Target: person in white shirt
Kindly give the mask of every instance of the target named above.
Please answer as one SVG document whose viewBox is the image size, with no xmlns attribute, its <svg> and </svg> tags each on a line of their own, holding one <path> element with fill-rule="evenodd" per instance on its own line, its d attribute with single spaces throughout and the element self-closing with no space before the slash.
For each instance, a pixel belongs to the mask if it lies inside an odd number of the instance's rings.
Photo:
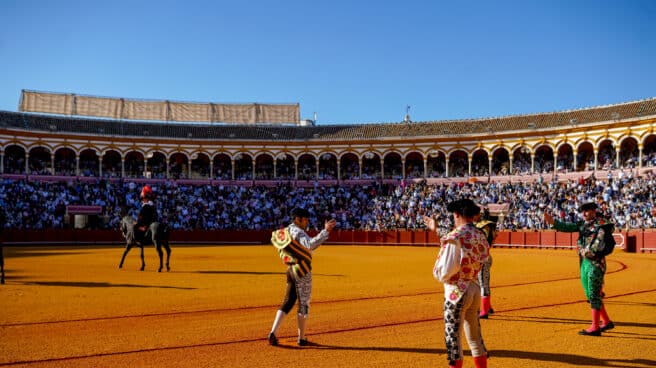
<svg viewBox="0 0 656 368">
<path fill-rule="evenodd" d="M 474 219 L 480 212 L 480 208 L 471 199 L 460 199 L 447 204 L 447 210 L 454 214 L 455 228 L 441 239 L 441 247 L 433 269 L 433 276 L 444 284 L 444 328 L 447 359 L 451 368 L 461 368 L 463 364 L 462 331 L 464 330 L 476 368 L 487 368 L 487 351 L 484 345 L 480 327 L 479 314 L 481 303 L 481 294 L 480 287 L 477 282 L 477 276 L 489 255 L 489 244 L 482 231 L 478 230 L 473 223 Z M 434 218 L 424 216 L 424 223 L 429 231 L 435 231 L 437 227 Z"/>
<path fill-rule="evenodd" d="M 268 343 L 273 346 L 279 345 L 276 333 L 285 317 L 289 313 L 298 299 L 298 313 L 297 317 L 298 327 L 298 336 L 297 345 L 302 346 L 309 345 L 305 335 L 306 325 L 309 312 L 309 306 L 312 288 L 312 279 L 311 264 L 313 251 L 328 239 L 330 233 L 336 225 L 336 219 L 325 220 L 324 229 L 312 239 L 305 231 L 309 223 L 310 212 L 303 208 L 294 208 L 291 213 L 292 222 L 288 227 L 272 232 L 272 243 L 277 249 L 282 260 L 288 267 L 286 293 L 282 304 L 277 312 L 270 332 L 268 336 Z"/>
</svg>

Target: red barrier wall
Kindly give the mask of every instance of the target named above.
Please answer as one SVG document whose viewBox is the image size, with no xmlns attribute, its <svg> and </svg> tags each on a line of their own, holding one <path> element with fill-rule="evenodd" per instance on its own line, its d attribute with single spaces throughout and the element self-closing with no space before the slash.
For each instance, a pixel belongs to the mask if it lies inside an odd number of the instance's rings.
<svg viewBox="0 0 656 368">
<path fill-rule="evenodd" d="M 554 247 L 556 244 L 556 232 L 554 231 L 544 231 L 539 233 L 540 235 L 540 245 L 543 247 Z"/>
<path fill-rule="evenodd" d="M 2 241 L 8 245 L 53 244 L 111 244 L 122 245 L 124 241 L 120 231 L 108 230 L 55 229 L 57 230 L 31 230 L 27 231 L 13 230 L 6 230 L 2 235 Z M 392 245 L 439 246 L 439 238 L 436 232 L 422 231 L 382 231 L 384 232 L 336 230 L 331 235 L 327 244 Z M 188 231 L 171 230 L 171 239 L 172 243 L 193 244 L 270 244 L 271 230 L 233 231 L 204 231 L 200 230 Z M 520 232 L 500 231 L 494 243 L 494 247 L 525 247 L 548 248 L 563 248 L 568 249 L 575 248 L 578 233 L 565 233 L 548 230 L 539 232 L 535 231 Z M 620 249 L 630 252 L 656 252 L 656 229 L 615 232 L 617 240 L 624 238 L 624 244 Z M 313 231 L 308 235 L 315 236 L 317 232 Z"/>
<path fill-rule="evenodd" d="M 555 247 L 560 248 L 567 248 L 572 247 L 572 233 L 570 233 L 556 232 L 555 239 Z"/>
<path fill-rule="evenodd" d="M 509 245 L 511 244 L 510 237 L 511 232 L 503 231 L 499 231 L 501 232 L 498 232 L 494 242 L 495 244 L 504 245 Z"/>
<path fill-rule="evenodd" d="M 541 236 L 541 232 L 525 232 L 525 235 L 524 242 L 527 247 L 540 247 L 541 242 L 540 240 Z"/>
<path fill-rule="evenodd" d="M 405 231 L 399 231 L 398 234 L 398 239 L 397 243 L 404 245 L 409 244 L 413 244 L 413 232 Z"/>
<path fill-rule="evenodd" d="M 641 252 L 652 252 L 656 251 L 656 232 L 654 231 L 645 231 L 643 234 L 643 243 L 642 243 L 640 248 L 636 249 L 636 251 Z"/>
<path fill-rule="evenodd" d="M 516 245 L 520 245 L 524 246 L 526 245 L 525 240 L 525 232 L 511 232 L 510 235 L 510 244 Z"/>
</svg>

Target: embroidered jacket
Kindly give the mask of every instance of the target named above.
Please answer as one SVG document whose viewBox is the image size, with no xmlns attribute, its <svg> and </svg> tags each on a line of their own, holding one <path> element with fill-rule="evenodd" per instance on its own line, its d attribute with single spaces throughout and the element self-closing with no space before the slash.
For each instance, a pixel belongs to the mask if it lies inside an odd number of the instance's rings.
<svg viewBox="0 0 656 368">
<path fill-rule="evenodd" d="M 452 302 L 457 302 L 465 291 L 472 280 L 476 280 L 478 274 L 483 264 L 489 257 L 489 245 L 484 234 L 470 222 L 455 229 L 445 236 L 441 241 L 441 247 L 435 264 L 433 270 L 434 277 L 445 284 L 445 297 Z"/>
<path fill-rule="evenodd" d="M 582 221 L 571 223 L 554 220 L 554 229 L 563 232 L 579 232 L 579 236 L 577 242 L 577 249 L 580 256 L 589 260 L 595 266 L 599 268 L 604 272 L 606 271 L 606 258 L 597 256 L 604 245 L 604 236 L 605 234 L 604 225 L 608 222 L 601 218 L 596 218 L 590 222 Z"/>
<path fill-rule="evenodd" d="M 303 277 L 311 271 L 312 252 L 328 239 L 329 235 L 329 231 L 323 230 L 316 236 L 311 239 L 304 230 L 292 223 L 286 228 L 272 232 L 272 243 L 278 250 L 280 258 L 287 266 L 291 267 L 295 275 L 299 278 Z"/>
</svg>

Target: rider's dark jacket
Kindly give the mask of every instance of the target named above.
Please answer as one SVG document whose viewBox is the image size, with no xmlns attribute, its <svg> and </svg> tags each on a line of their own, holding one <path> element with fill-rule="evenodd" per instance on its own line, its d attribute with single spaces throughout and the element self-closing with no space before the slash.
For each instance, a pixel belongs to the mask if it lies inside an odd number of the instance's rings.
<svg viewBox="0 0 656 368">
<path fill-rule="evenodd" d="M 158 217 L 157 210 L 153 202 L 149 201 L 143 204 L 138 216 L 137 222 L 136 226 L 137 228 L 145 226 L 146 227 L 150 226 L 154 222 L 158 222 Z"/>
</svg>

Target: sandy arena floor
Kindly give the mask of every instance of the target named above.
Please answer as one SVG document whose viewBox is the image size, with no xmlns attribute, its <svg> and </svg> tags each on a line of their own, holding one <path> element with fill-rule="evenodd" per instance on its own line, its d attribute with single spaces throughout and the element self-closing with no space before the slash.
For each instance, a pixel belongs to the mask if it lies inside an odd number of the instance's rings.
<svg viewBox="0 0 656 368">
<path fill-rule="evenodd" d="M 280 331 L 282 347 L 270 347 L 265 339 L 284 292 L 285 270 L 272 246 L 174 246 L 171 272 L 156 273 L 156 253 L 152 247 L 146 249 L 147 271 L 139 272 L 138 249 L 131 252 L 123 270 L 116 269 L 123 249 L 118 247 L 5 248 L 7 284 L 0 287 L 0 366 L 25 367 L 291 367 L 446 367 L 442 314 L 442 286 L 430 276 L 437 248 L 352 246 L 324 246 L 315 253 L 313 297 L 307 335 L 314 345 L 301 348 L 295 345 L 296 317 L 290 314 Z M 577 335 L 577 331 L 588 326 L 590 313 L 579 284 L 575 252 L 562 250 L 493 249 L 492 298 L 495 315 L 482 322 L 484 338 L 491 355 L 490 367 L 656 367 L 656 254 L 630 254 L 619 251 L 609 257 L 609 271 L 606 278 L 607 308 L 617 327 L 598 338 Z M 464 367 L 474 366 L 467 350 Z"/>
</svg>

